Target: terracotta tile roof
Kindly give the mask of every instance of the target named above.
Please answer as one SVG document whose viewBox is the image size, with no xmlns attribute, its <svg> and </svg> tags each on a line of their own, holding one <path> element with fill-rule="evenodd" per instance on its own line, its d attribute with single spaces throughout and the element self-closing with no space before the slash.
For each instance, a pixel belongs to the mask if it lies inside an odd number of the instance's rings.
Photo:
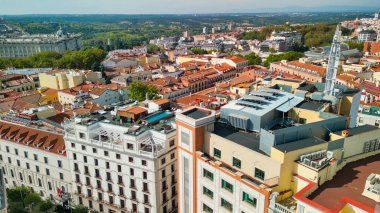
<svg viewBox="0 0 380 213">
<path fill-rule="evenodd" d="M 57 114 L 53 116 L 46 118 L 49 120 L 58 124 L 60 124 L 67 119 L 70 119 L 71 117 L 71 116 L 65 113 L 61 113 Z"/>
<path fill-rule="evenodd" d="M 314 71 L 321 75 L 322 76 L 324 76 L 326 72 L 326 69 L 322 67 L 309 64 L 302 63 L 298 61 L 291 61 L 286 63 L 289 65 L 290 65 L 294 66 L 298 68 Z"/>
<path fill-rule="evenodd" d="M 42 92 L 41 93 L 41 94 L 46 95 L 57 94 L 58 92 L 58 90 L 50 88 L 48 88 L 48 89 Z"/>
<path fill-rule="evenodd" d="M 25 146 L 42 151 L 50 152 L 54 154 L 65 156 L 66 154 L 65 149 L 65 145 L 63 135 L 51 132 L 48 132 L 10 123 L 2 121 L 0 121 L 0 133 L 1 139 L 7 143 L 16 143 L 21 144 Z"/>
<path fill-rule="evenodd" d="M 225 57 L 225 58 L 230 60 L 234 62 L 235 63 L 240 63 L 245 62 L 248 60 L 243 57 L 234 55 L 235 56 L 229 56 Z"/>
<path fill-rule="evenodd" d="M 159 99 L 152 101 L 158 105 L 161 105 L 169 103 L 170 101 L 167 99 L 161 98 L 163 99 Z"/>
<path fill-rule="evenodd" d="M 89 93 L 97 96 L 101 96 L 103 93 L 107 91 L 107 88 L 102 88 L 98 87 L 96 88 L 95 88 L 90 91 L 89 92 Z"/>
<path fill-rule="evenodd" d="M 343 75 L 339 75 L 335 77 L 340 80 L 345 82 L 349 82 L 353 80 L 353 77 L 348 75 L 342 74 Z"/>
<path fill-rule="evenodd" d="M 133 114 L 135 115 L 145 113 L 148 111 L 144 108 L 136 106 L 131 106 L 129 107 L 128 107 L 124 109 L 118 111 L 117 114 L 121 116 L 128 114 Z"/>
</svg>

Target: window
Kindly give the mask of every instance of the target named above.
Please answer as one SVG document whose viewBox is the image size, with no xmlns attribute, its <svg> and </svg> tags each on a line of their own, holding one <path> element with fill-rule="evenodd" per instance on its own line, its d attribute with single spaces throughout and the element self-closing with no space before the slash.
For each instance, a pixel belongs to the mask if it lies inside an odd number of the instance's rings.
<svg viewBox="0 0 380 213">
<path fill-rule="evenodd" d="M 134 176 L 134 169 L 132 168 L 130 168 L 130 175 L 133 176 Z"/>
<path fill-rule="evenodd" d="M 34 160 L 37 161 L 38 161 L 38 155 L 36 154 L 34 154 Z"/>
<path fill-rule="evenodd" d="M 238 158 L 233 157 L 233 166 L 239 168 L 241 168 L 241 160 L 237 159 Z"/>
<path fill-rule="evenodd" d="M 76 153 L 73 153 L 73 159 L 76 160 L 77 160 L 77 158 Z"/>
<path fill-rule="evenodd" d="M 44 157 L 44 163 L 47 164 L 48 164 L 48 158 L 46 157 Z"/>
<path fill-rule="evenodd" d="M 233 209 L 233 208 L 232 204 L 225 200 L 226 199 L 221 198 L 221 206 L 226 209 L 230 211 L 234 210 Z"/>
<path fill-rule="evenodd" d="M 98 159 L 94 159 L 94 162 L 95 166 L 98 166 Z"/>
<path fill-rule="evenodd" d="M 28 158 L 28 152 L 26 151 L 24 151 L 24 157 L 27 158 Z"/>
<path fill-rule="evenodd" d="M 29 163 L 26 163 L 26 168 L 29 169 L 30 169 L 30 167 Z"/>
<path fill-rule="evenodd" d="M 143 174 L 143 179 L 147 179 L 147 172 L 144 171 Z"/>
<path fill-rule="evenodd" d="M 212 182 L 214 180 L 214 176 L 213 173 L 212 173 L 209 171 L 205 169 L 203 169 L 203 177 L 205 177 L 211 180 Z"/>
<path fill-rule="evenodd" d="M 39 167 L 40 166 L 36 166 L 36 172 L 39 173 L 40 172 Z"/>
<path fill-rule="evenodd" d="M 121 155 L 120 154 L 116 154 L 116 159 L 121 159 Z"/>
<path fill-rule="evenodd" d="M 256 207 L 257 201 L 257 199 L 245 192 L 243 192 L 243 201 L 248 203 L 253 206 Z"/>
<path fill-rule="evenodd" d="M 133 150 L 133 144 L 129 143 L 127 143 L 127 149 L 132 150 Z"/>
<path fill-rule="evenodd" d="M 128 159 L 130 163 L 133 163 L 134 162 L 133 157 L 129 157 Z"/>
<path fill-rule="evenodd" d="M 74 148 L 75 148 L 75 143 L 71 143 L 71 147 Z"/>
<path fill-rule="evenodd" d="M 255 177 L 261 180 L 264 180 L 265 176 L 265 172 L 257 168 L 255 168 Z"/>
<path fill-rule="evenodd" d="M 175 140 L 174 139 L 169 142 L 170 146 L 171 147 L 175 145 Z"/>
<path fill-rule="evenodd" d="M 203 194 L 211 198 L 212 200 L 213 198 L 213 192 L 207 188 L 205 187 L 203 187 Z"/>
<path fill-rule="evenodd" d="M 87 163 L 87 156 L 83 156 L 83 159 L 84 163 Z"/>
<path fill-rule="evenodd" d="M 46 169 L 46 175 L 50 175 L 50 170 L 48 169 Z"/>
<path fill-rule="evenodd" d="M 182 143 L 183 143 L 189 146 L 190 144 L 190 138 L 189 134 L 183 131 L 181 133 L 181 139 Z"/>
<path fill-rule="evenodd" d="M 62 168 L 62 161 L 58 160 L 57 163 L 59 168 Z"/>
<path fill-rule="evenodd" d="M 161 163 L 162 165 L 166 163 L 166 158 L 162 158 L 161 161 Z"/>
<path fill-rule="evenodd" d="M 93 153 L 97 153 L 97 149 L 95 148 L 92 149 Z"/>
<path fill-rule="evenodd" d="M 64 176 L 63 173 L 59 173 L 60 179 L 63 180 L 64 180 Z"/>
<path fill-rule="evenodd" d="M 14 148 L 16 149 L 14 150 L 16 155 L 18 155 L 18 149 Z"/>
<path fill-rule="evenodd" d="M 17 164 L 19 168 L 20 166 L 20 160 L 17 160 Z"/>
<path fill-rule="evenodd" d="M 147 165 L 147 161 L 146 160 L 142 160 L 142 165 L 145 166 Z"/>
<path fill-rule="evenodd" d="M 86 150 L 86 147 L 83 145 L 81 146 L 82 150 Z"/>
<path fill-rule="evenodd" d="M 106 169 L 110 169 L 110 163 L 108 162 L 106 162 Z"/>
<path fill-rule="evenodd" d="M 122 172 L 122 168 L 121 165 L 117 165 L 118 169 L 118 172 Z"/>
<path fill-rule="evenodd" d="M 104 156 L 108 156 L 109 155 L 108 151 L 104 151 Z"/>
<path fill-rule="evenodd" d="M 162 170 L 162 177 L 163 179 L 166 175 L 166 171 L 164 170 Z"/>
<path fill-rule="evenodd" d="M 171 155 L 171 159 L 174 159 L 175 157 L 175 153 L 172 153 Z"/>
<path fill-rule="evenodd" d="M 221 158 L 221 151 L 218 149 L 214 148 L 214 157 Z"/>
<path fill-rule="evenodd" d="M 10 147 L 6 146 L 6 150 L 9 154 L 10 150 L 9 152 L 9 148 Z"/>
<path fill-rule="evenodd" d="M 171 166 L 171 171 L 174 172 L 175 170 L 175 165 L 173 163 Z"/>
<path fill-rule="evenodd" d="M 86 138 L 85 133 L 80 132 L 79 135 L 79 136 L 81 139 L 85 139 Z"/>
<path fill-rule="evenodd" d="M 233 192 L 233 185 L 222 179 L 222 185 L 221 183 L 222 188 L 223 188 L 231 192 L 232 194 Z"/>
<path fill-rule="evenodd" d="M 205 204 L 203 204 L 203 211 L 207 213 L 213 213 L 213 211 L 210 207 Z"/>
</svg>

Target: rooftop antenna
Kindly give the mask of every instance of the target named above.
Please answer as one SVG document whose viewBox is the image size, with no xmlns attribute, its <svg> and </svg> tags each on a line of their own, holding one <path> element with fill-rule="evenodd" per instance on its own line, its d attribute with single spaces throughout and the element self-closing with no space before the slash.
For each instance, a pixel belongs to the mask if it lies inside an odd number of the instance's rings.
<svg viewBox="0 0 380 213">
<path fill-rule="evenodd" d="M 334 90 L 337 72 L 338 70 L 339 62 L 341 51 L 341 37 L 342 33 L 340 24 L 338 24 L 337 27 L 333 40 L 331 47 L 328 63 L 326 78 L 326 82 L 325 87 L 323 93 L 326 95 L 334 95 Z"/>
</svg>

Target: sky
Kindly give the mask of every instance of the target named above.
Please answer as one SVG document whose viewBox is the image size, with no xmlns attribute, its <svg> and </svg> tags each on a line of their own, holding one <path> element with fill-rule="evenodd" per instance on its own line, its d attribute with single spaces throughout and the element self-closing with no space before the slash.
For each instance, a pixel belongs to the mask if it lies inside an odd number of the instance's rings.
<svg viewBox="0 0 380 213">
<path fill-rule="evenodd" d="M 361 11 L 375 8 L 380 9 L 380 4 L 379 0 L 0 0 L 0 14 L 4 15 L 13 14 L 187 14 L 210 13 L 228 13 L 251 12 L 277 12 L 281 11 L 290 12 L 295 11 L 299 12 L 306 11 L 316 11 L 321 10 L 325 11 L 332 10 L 361 10 Z"/>
</svg>

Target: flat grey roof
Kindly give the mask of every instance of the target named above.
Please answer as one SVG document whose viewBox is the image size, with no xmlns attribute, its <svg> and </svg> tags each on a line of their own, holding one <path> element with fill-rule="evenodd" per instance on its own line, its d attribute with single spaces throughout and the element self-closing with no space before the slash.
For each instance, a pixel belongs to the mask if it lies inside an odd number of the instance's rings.
<svg viewBox="0 0 380 213">
<path fill-rule="evenodd" d="M 308 102 L 304 102 L 295 107 L 308 110 L 317 111 L 321 111 L 319 110 L 323 107 L 324 103 Z"/>
<path fill-rule="evenodd" d="M 309 138 L 296 141 L 279 145 L 273 147 L 283 152 L 289 152 L 301 149 L 308 147 L 325 143 L 327 143 L 327 142 L 319 138 L 313 137 L 314 138 Z"/>
<path fill-rule="evenodd" d="M 235 143 L 250 149 L 261 153 L 267 155 L 259 149 L 260 143 L 260 138 L 259 134 L 241 131 L 238 130 L 233 127 L 223 124 L 219 122 L 215 122 L 214 130 L 213 133 L 219 136 L 227 139 Z"/>
<path fill-rule="evenodd" d="M 350 136 L 359 134 L 375 130 L 379 129 L 379 127 L 368 125 L 365 125 L 357 127 L 353 128 L 347 130 L 349 130 L 349 134 Z M 336 131 L 338 132 L 334 132 L 334 134 L 341 135 L 342 131 Z"/>
<path fill-rule="evenodd" d="M 209 112 L 201 110 L 197 108 L 193 108 L 195 109 L 192 109 L 183 113 L 185 115 L 189 117 L 194 119 L 198 119 L 206 117 L 210 115 Z"/>
</svg>

